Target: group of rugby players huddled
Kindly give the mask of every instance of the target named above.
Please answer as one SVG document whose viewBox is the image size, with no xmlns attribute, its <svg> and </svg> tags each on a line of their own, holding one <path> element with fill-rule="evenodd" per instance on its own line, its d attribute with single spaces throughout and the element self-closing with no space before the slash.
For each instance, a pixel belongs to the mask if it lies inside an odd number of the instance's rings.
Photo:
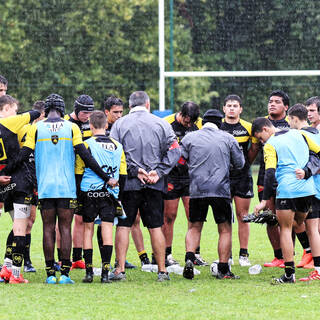
<svg viewBox="0 0 320 320">
<path fill-rule="evenodd" d="M 125 269 L 135 267 L 126 260 L 130 230 L 142 265 L 157 264 L 159 282 L 170 280 L 166 267 L 178 264 L 172 255 L 173 229 L 181 197 L 188 221 L 185 261 L 183 276 L 188 279 L 194 278 L 194 266 L 208 266 L 207 262 L 200 256 L 200 243 L 202 228 L 210 205 L 218 227 L 219 239 L 216 279 L 238 279 L 231 271 L 232 255 L 232 199 L 236 210 L 240 248 L 239 263 L 242 267 L 250 266 L 248 248 L 250 228 L 242 219 L 248 215 L 253 191 L 253 183 L 250 166 L 263 148 L 258 179 L 258 190 L 260 202 L 254 209 L 257 217 L 262 210 L 269 209 L 276 214 L 278 223 L 267 225 L 267 233 L 274 252 L 274 259 L 263 266 L 285 268 L 285 275 L 273 280 L 274 284 L 295 282 L 294 241 L 296 235 L 304 250 L 303 257 L 297 266 L 314 270 L 303 281 L 320 280 L 320 237 L 319 233 L 320 193 L 319 161 L 320 139 L 317 127 L 320 123 L 320 98 L 314 97 L 307 100 L 306 105 L 297 104 L 289 108 L 289 96 L 279 89 L 270 94 L 268 104 L 268 116 L 256 119 L 252 124 L 240 118 L 242 111 L 242 98 L 233 94 L 225 98 L 222 112 L 215 109 L 208 110 L 201 120 L 199 106 L 191 101 L 184 102 L 179 112 L 162 119 L 150 113 L 150 99 L 144 91 L 134 92 L 129 99 L 129 114 L 123 117 L 123 102 L 113 95 L 104 101 L 103 111 L 94 111 L 94 101 L 89 95 L 81 95 L 75 100 L 73 113 L 66 115 L 63 97 L 53 93 L 43 101 L 37 101 L 31 111 L 16 116 L 19 101 L 6 94 L 7 80 L 0 75 L 0 195 L 5 211 L 10 213 L 14 225 L 7 238 L 5 256 L 0 275 L 2 280 L 11 283 L 28 283 L 20 271 L 24 260 L 24 272 L 35 272 L 30 257 L 31 228 L 35 218 L 36 204 L 40 209 L 43 225 L 43 246 L 48 284 L 64 284 L 73 283 L 69 275 L 71 267 L 85 269 L 84 283 L 91 283 L 94 277 L 92 241 L 95 223 L 99 223 L 97 236 L 102 265 L 101 270 L 101 283 L 126 279 Z M 149 230 L 153 253 L 151 263 L 145 250 L 139 219 Z M 115 268 L 110 267 L 113 248 L 113 227 L 116 223 Z M 55 245 L 58 249 L 58 263 L 54 257 Z M 58 280 L 56 276 L 58 270 L 61 274 Z M 73 234 L 70 229 L 74 220 Z M 73 251 L 71 263 L 72 240 Z"/>
</svg>

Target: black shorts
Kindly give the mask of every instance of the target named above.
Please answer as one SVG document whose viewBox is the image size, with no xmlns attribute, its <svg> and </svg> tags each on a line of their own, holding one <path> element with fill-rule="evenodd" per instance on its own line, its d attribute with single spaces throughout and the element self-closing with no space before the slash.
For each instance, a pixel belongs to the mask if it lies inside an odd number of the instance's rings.
<svg viewBox="0 0 320 320">
<path fill-rule="evenodd" d="M 8 212 L 13 210 L 13 203 L 20 204 L 32 205 L 32 200 L 33 194 L 28 194 L 21 192 L 11 192 L 7 194 L 4 201 L 4 208 L 5 212 Z"/>
<path fill-rule="evenodd" d="M 260 185 L 257 185 L 258 193 L 258 198 L 260 202 L 263 200 L 263 193 L 264 187 Z M 276 198 L 276 188 L 275 190 L 274 188 L 273 193 L 271 197 Z"/>
<path fill-rule="evenodd" d="M 253 198 L 254 194 L 253 193 L 253 180 L 251 174 L 247 174 L 242 176 L 236 177 L 230 177 L 230 185 L 231 195 L 232 197 L 237 196 L 241 198 Z"/>
<path fill-rule="evenodd" d="M 212 197 L 208 197 L 206 198 L 191 198 L 189 204 L 189 222 L 201 222 L 206 221 L 209 205 L 211 206 L 213 213 L 214 218 L 216 223 L 219 224 L 226 222 L 232 223 L 232 209 L 231 200 L 226 198 Z"/>
<path fill-rule="evenodd" d="M 306 218 L 307 219 L 315 219 L 320 218 L 320 200 L 315 197 L 312 197 L 311 207 L 309 212 Z"/>
<path fill-rule="evenodd" d="M 289 198 L 283 199 L 276 199 L 276 200 L 275 204 L 276 210 L 291 210 L 295 212 L 299 212 L 306 213 L 309 211 L 311 205 L 312 199 L 313 196 L 306 196 L 308 197 L 303 197 L 288 199 Z"/>
<path fill-rule="evenodd" d="M 127 217 L 126 219 L 119 219 L 118 226 L 127 227 L 131 227 L 135 220 L 139 209 L 142 222 L 144 226 L 150 229 L 153 228 L 157 228 L 162 226 L 164 222 L 164 217 L 163 213 L 164 209 L 163 193 L 160 191 L 148 188 L 137 191 L 127 191 L 123 192 L 122 204 Z"/>
<path fill-rule="evenodd" d="M 178 199 L 182 197 L 189 196 L 189 181 L 183 180 L 177 181 L 179 180 L 171 180 L 169 177 L 168 180 L 168 191 L 165 195 L 164 193 L 164 200 L 173 200 Z"/>
<path fill-rule="evenodd" d="M 76 199 L 66 198 L 47 198 L 43 199 L 40 199 L 39 202 L 39 209 L 47 210 L 50 209 L 59 209 L 57 208 L 64 209 L 75 209 L 77 206 L 77 201 Z"/>
<path fill-rule="evenodd" d="M 105 196 L 106 193 L 100 190 L 95 191 L 83 192 L 82 197 L 81 195 L 82 203 L 81 214 L 83 218 L 83 222 L 88 223 L 94 222 L 95 219 L 98 215 L 103 222 L 109 222 L 113 223 L 116 209 L 114 203 L 110 199 L 110 198 Z"/>
</svg>

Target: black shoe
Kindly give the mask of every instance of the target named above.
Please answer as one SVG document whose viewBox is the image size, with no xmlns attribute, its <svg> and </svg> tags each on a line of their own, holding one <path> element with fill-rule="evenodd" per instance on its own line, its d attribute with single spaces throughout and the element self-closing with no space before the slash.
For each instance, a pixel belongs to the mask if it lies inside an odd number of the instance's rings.
<svg viewBox="0 0 320 320">
<path fill-rule="evenodd" d="M 150 264 L 150 261 L 148 257 L 147 257 L 141 260 L 141 266 Z"/>
<path fill-rule="evenodd" d="M 126 260 L 125 263 L 125 269 L 135 269 L 138 267 L 132 264 Z"/>
<path fill-rule="evenodd" d="M 24 264 L 24 272 L 36 272 L 36 270 L 33 266 L 31 262 L 32 261 L 25 261 Z"/>
<path fill-rule="evenodd" d="M 111 280 L 109 280 L 108 273 L 108 271 L 102 271 L 101 278 L 101 283 L 111 283 Z"/>
<path fill-rule="evenodd" d="M 90 273 L 86 273 L 84 278 L 82 280 L 83 283 L 91 283 L 93 282 L 93 278 L 94 274 L 89 272 Z"/>
<path fill-rule="evenodd" d="M 276 278 L 272 279 L 271 283 L 272 285 L 276 285 L 288 283 L 295 283 L 295 274 L 293 274 L 288 278 L 284 273 L 280 278 Z"/>
<path fill-rule="evenodd" d="M 230 271 L 229 271 L 226 273 L 221 273 L 219 270 L 218 273 L 216 277 L 216 278 L 221 280 L 222 279 L 240 279 L 240 277 L 235 275 Z"/>
<path fill-rule="evenodd" d="M 183 270 L 183 277 L 187 279 L 193 279 L 194 277 L 194 265 L 192 261 L 191 260 L 187 260 Z"/>
</svg>

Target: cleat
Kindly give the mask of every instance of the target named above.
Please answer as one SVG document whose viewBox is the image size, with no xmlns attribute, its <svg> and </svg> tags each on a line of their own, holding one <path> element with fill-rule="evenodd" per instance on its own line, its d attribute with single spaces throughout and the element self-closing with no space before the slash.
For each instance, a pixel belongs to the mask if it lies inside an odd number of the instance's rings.
<svg viewBox="0 0 320 320">
<path fill-rule="evenodd" d="M 82 280 L 83 283 L 91 283 L 93 282 L 93 278 L 94 274 L 92 273 L 86 273 L 84 278 Z"/>
<path fill-rule="evenodd" d="M 60 262 L 56 262 L 55 260 L 54 265 L 54 270 L 59 272 L 61 268 Z"/>
<path fill-rule="evenodd" d="M 195 258 L 194 265 L 201 266 L 206 266 L 210 265 L 199 255 L 201 254 L 195 254 L 196 260 Z"/>
<path fill-rule="evenodd" d="M 295 283 L 295 274 L 292 274 L 288 279 L 284 273 L 280 278 L 273 278 L 271 282 L 272 285 L 276 285 L 288 283 Z"/>
<path fill-rule="evenodd" d="M 220 280 L 225 279 L 240 279 L 240 277 L 235 275 L 230 271 L 228 271 L 228 272 L 224 274 L 219 271 L 218 272 L 216 276 L 216 278 Z"/>
<path fill-rule="evenodd" d="M 1 278 L 0 279 L 0 283 L 5 282 L 5 280 Z"/>
<path fill-rule="evenodd" d="M 167 256 L 165 261 L 165 265 L 166 267 L 174 265 L 178 265 L 179 263 L 173 258 L 172 254 L 171 254 Z"/>
<path fill-rule="evenodd" d="M 314 269 L 314 262 L 312 258 L 311 262 L 303 266 L 305 267 L 302 268 L 307 269 Z"/>
<path fill-rule="evenodd" d="M 170 279 L 168 272 L 159 272 L 158 275 L 157 281 L 160 282 L 169 281 Z"/>
<path fill-rule="evenodd" d="M 23 278 L 22 274 L 21 273 L 19 278 L 14 277 L 11 273 L 11 275 L 9 280 L 9 284 L 19 284 L 26 283 L 30 282 L 28 280 Z"/>
<path fill-rule="evenodd" d="M 51 276 L 47 277 L 47 278 L 45 283 L 48 284 L 56 284 L 57 282 L 57 278 L 54 276 Z"/>
<path fill-rule="evenodd" d="M 0 273 L 0 277 L 6 281 L 8 282 L 12 274 L 12 271 L 10 270 L 5 266 L 3 266 L 1 271 Z"/>
<path fill-rule="evenodd" d="M 33 266 L 31 262 L 32 261 L 28 261 L 24 263 L 24 272 L 36 272 L 36 270 Z"/>
<path fill-rule="evenodd" d="M 305 282 L 315 280 L 320 280 L 320 275 L 317 270 L 313 270 L 315 271 L 310 272 L 309 276 L 304 278 L 300 278 L 299 281 L 303 281 Z"/>
<path fill-rule="evenodd" d="M 239 263 L 241 267 L 246 267 L 251 266 L 251 264 L 248 258 L 248 256 L 239 256 Z"/>
<path fill-rule="evenodd" d="M 150 263 L 150 261 L 148 257 L 147 257 L 142 260 L 141 261 L 141 266 L 145 265 L 149 265 Z"/>
<path fill-rule="evenodd" d="M 125 269 L 135 269 L 138 267 L 132 264 L 126 260 L 125 263 Z"/>
<path fill-rule="evenodd" d="M 303 255 L 300 262 L 298 263 L 297 268 L 301 268 L 308 264 L 313 260 L 312 255 L 311 253 L 306 253 L 305 249 L 303 252 Z"/>
<path fill-rule="evenodd" d="M 87 268 L 85 266 L 85 262 L 82 260 L 78 260 L 74 262 L 72 262 L 72 265 L 71 270 L 74 269 L 83 269 Z"/>
<path fill-rule="evenodd" d="M 183 272 L 183 277 L 187 279 L 191 279 L 190 280 L 194 278 L 194 264 L 191 260 L 187 260 L 184 267 Z"/>
<path fill-rule="evenodd" d="M 282 266 L 281 266 L 282 264 L 284 268 L 284 260 L 282 259 L 275 258 L 270 262 L 264 263 L 264 267 L 280 267 L 282 268 Z"/>
<path fill-rule="evenodd" d="M 112 272 L 109 274 L 109 280 L 114 281 L 125 281 L 126 279 L 126 274 L 122 272 L 118 273 Z"/>
<path fill-rule="evenodd" d="M 113 281 L 110 281 L 108 274 L 108 270 L 105 270 L 107 271 L 101 273 L 101 283 L 110 283 Z"/>
<path fill-rule="evenodd" d="M 65 275 L 61 275 L 59 279 L 59 284 L 74 284 L 74 282 L 73 279 L 72 281 L 70 277 Z"/>
</svg>

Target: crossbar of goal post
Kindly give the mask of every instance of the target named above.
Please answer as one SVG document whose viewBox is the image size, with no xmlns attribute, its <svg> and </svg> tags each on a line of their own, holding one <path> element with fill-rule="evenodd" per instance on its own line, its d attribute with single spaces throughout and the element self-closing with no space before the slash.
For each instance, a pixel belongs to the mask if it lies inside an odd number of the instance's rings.
<svg viewBox="0 0 320 320">
<path fill-rule="evenodd" d="M 158 4 L 159 30 L 158 29 L 159 37 L 159 111 L 161 112 L 165 111 L 165 78 L 170 77 L 239 77 L 280 77 L 303 76 L 320 76 L 320 70 L 284 70 L 268 71 L 264 70 L 250 71 L 177 71 L 165 71 L 165 23 L 164 4 L 164 0 L 159 0 Z"/>
</svg>

